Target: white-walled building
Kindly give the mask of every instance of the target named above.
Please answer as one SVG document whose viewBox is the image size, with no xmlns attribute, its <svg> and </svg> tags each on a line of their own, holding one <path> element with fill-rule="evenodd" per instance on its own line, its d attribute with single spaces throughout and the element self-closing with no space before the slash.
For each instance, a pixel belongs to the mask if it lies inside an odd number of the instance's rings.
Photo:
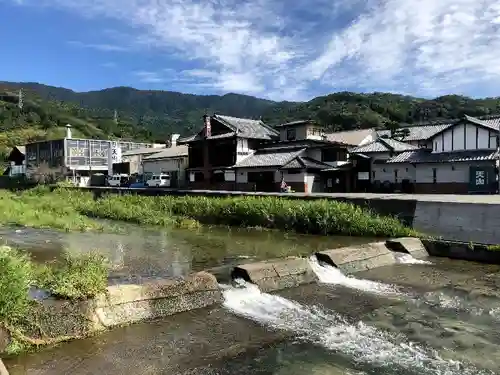
<svg viewBox="0 0 500 375">
<path fill-rule="evenodd" d="M 373 161 L 372 166 L 372 176 L 373 182 L 387 182 L 398 185 L 404 180 L 409 180 L 417 193 L 454 193 L 458 194 L 475 193 L 495 193 L 498 188 L 498 169 L 499 157 L 498 146 L 500 117 L 477 118 L 465 115 L 462 119 L 451 121 L 445 124 L 418 126 L 409 128 L 410 134 L 404 138 L 404 143 L 412 143 L 419 148 L 400 152 L 385 160 Z M 357 147 L 353 152 L 360 152 L 367 151 Z"/>
</svg>

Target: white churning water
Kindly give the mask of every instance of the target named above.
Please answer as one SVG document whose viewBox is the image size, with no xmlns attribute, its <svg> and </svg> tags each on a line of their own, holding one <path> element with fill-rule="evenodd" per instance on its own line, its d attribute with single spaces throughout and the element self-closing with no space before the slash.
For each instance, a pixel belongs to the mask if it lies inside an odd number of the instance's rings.
<svg viewBox="0 0 500 375">
<path fill-rule="evenodd" d="M 223 291 L 225 299 L 224 305 L 229 311 L 274 329 L 288 331 L 306 341 L 321 345 L 325 348 L 344 356 L 355 362 L 379 368 L 384 368 L 393 370 L 400 369 L 397 373 L 445 375 L 488 375 L 494 373 L 466 367 L 459 362 L 443 359 L 436 353 L 410 342 L 404 337 L 387 333 L 360 322 L 352 324 L 339 314 L 316 307 L 308 307 L 282 297 L 261 292 L 257 286 L 239 281 L 239 286 L 234 288 L 228 288 Z"/>
<path fill-rule="evenodd" d="M 315 256 L 311 256 L 308 260 L 313 271 L 316 275 L 321 283 L 326 284 L 340 285 L 346 287 L 376 294 L 391 295 L 401 295 L 401 293 L 397 286 L 363 279 L 359 279 L 343 274 L 338 268 L 325 264 L 320 264 Z"/>
<path fill-rule="evenodd" d="M 432 262 L 430 261 L 423 260 L 414 258 L 411 254 L 399 253 L 394 252 L 394 256 L 395 258 L 397 263 L 402 264 L 432 264 Z"/>
</svg>

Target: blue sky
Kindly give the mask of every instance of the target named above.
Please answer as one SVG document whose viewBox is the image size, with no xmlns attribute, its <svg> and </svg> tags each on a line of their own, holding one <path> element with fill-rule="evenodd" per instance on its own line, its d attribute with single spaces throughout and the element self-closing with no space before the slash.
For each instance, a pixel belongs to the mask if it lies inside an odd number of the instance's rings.
<svg viewBox="0 0 500 375">
<path fill-rule="evenodd" d="M 492 0 L 206 0 L 0 0 L 0 29 L 1 41 L 0 80 L 32 81 L 84 91 L 116 86 L 130 86 L 142 89 L 157 89 L 203 94 L 241 93 L 277 100 L 307 100 L 316 96 L 344 90 L 360 92 L 384 91 L 428 97 L 454 93 L 477 97 L 500 96 L 500 32 L 500 2 Z"/>
</svg>

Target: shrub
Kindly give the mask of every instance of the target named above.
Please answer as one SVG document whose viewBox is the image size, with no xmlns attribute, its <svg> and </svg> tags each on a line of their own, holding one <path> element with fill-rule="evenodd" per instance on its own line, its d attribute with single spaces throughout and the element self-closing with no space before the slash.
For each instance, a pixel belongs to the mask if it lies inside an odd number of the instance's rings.
<svg viewBox="0 0 500 375">
<path fill-rule="evenodd" d="M 24 317 L 29 309 L 30 303 L 29 292 L 33 279 L 33 269 L 32 264 L 28 256 L 19 251 L 6 246 L 0 246 L 0 321 L 6 322 L 10 323 Z"/>
<path fill-rule="evenodd" d="M 109 266 L 105 257 L 95 252 L 75 255 L 66 252 L 62 258 L 42 267 L 38 270 L 37 281 L 37 285 L 42 288 L 47 290 L 56 296 L 69 299 L 79 299 L 92 298 L 105 291 L 108 284 L 108 278 Z"/>
</svg>

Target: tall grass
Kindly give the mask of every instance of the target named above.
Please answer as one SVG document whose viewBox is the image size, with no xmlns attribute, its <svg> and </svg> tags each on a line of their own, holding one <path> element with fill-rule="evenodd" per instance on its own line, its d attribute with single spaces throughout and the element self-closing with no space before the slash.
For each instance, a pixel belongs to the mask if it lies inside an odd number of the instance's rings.
<svg viewBox="0 0 500 375">
<path fill-rule="evenodd" d="M 294 200 L 276 197 L 233 197 L 219 198 L 194 196 L 178 197 L 171 196 L 151 197 L 132 195 L 111 195 L 95 200 L 92 194 L 70 189 L 58 189 L 52 192 L 41 187 L 17 194 L 0 191 L 0 207 L 5 213 L 0 220 L 2 224 L 16 224 L 42 228 L 54 228 L 68 230 L 102 230 L 104 226 L 91 218 L 100 218 L 131 222 L 144 225 L 167 226 L 178 225 L 192 227 L 198 222 L 209 224 L 248 227 L 260 227 L 311 234 L 365 236 L 371 237 L 406 236 L 417 235 L 414 231 L 400 223 L 396 218 L 381 216 L 361 207 L 348 203 L 329 200 Z"/>
<path fill-rule="evenodd" d="M 411 236 L 417 234 L 411 229 L 406 227 L 393 217 L 381 216 L 353 204 L 328 200 L 292 200 L 274 197 L 235 197 L 219 198 L 194 196 L 178 197 L 171 196 L 149 197 L 130 195 L 110 195 L 95 201 L 90 201 L 78 192 L 69 199 L 78 211 L 89 216 L 126 221 L 150 225 L 171 225 L 178 222 L 181 217 L 193 219 L 206 224 L 248 227 L 262 227 L 302 233 L 328 235 L 343 235 L 377 237 L 400 236 Z"/>
<path fill-rule="evenodd" d="M 35 228 L 51 228 L 69 231 L 103 230 L 103 225 L 82 214 L 77 211 L 71 202 L 67 200 L 68 194 L 50 193 L 49 188 L 38 187 L 19 193 L 15 193 L 5 190 L 0 190 L 0 219 L 0 224 L 7 225 L 29 226 Z"/>
<path fill-rule="evenodd" d="M 34 281 L 34 268 L 28 256 L 16 250 L 6 246 L 0 246 L 0 323 L 12 323 L 25 316 L 30 306 L 29 292 L 30 288 Z"/>
</svg>

